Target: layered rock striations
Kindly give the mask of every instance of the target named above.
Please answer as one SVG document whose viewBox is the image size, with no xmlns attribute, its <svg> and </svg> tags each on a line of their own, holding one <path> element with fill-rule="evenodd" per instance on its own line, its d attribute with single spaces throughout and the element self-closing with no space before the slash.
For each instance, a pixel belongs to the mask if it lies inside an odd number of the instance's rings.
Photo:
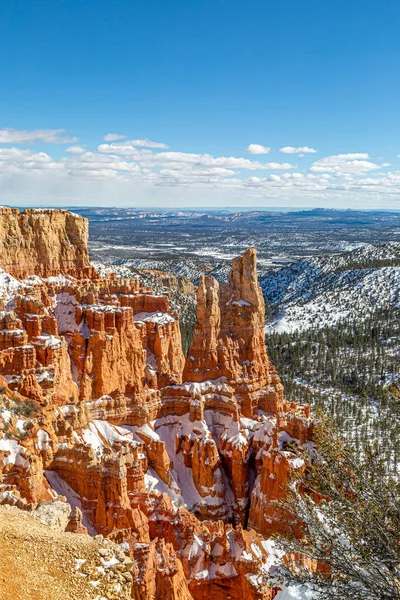
<svg viewBox="0 0 400 600">
<path fill-rule="evenodd" d="M 16 211 L 2 208 L 0 223 L 4 236 L 0 250 L 3 304 L 0 316 L 0 501 L 31 510 L 41 503 L 67 500 L 73 508 L 66 531 L 103 535 L 122 545 L 131 562 L 131 595 L 137 600 L 201 598 L 271 600 L 277 591 L 268 583 L 274 543 L 268 538 L 285 525 L 275 503 L 284 495 L 284 485 L 304 465 L 291 450 L 291 445 L 310 442 L 313 424 L 307 407 L 285 402 L 279 378 L 267 355 L 264 338 L 264 303 L 257 279 L 255 249 L 234 260 L 228 282 L 220 284 L 212 277 L 203 277 L 198 288 L 197 322 L 192 346 L 185 361 L 182 351 L 178 315 L 170 309 L 168 298 L 154 293 L 136 278 L 120 279 L 110 273 L 102 278 L 87 260 L 87 221 L 64 211 Z"/>
<path fill-rule="evenodd" d="M 91 272 L 87 249 L 88 235 L 88 225 L 87 220 L 80 216 L 64 210 L 38 209 L 27 209 L 22 212 L 14 208 L 0 207 L 0 268 L 17 277 L 23 277 L 34 274 L 46 277 L 52 275 L 69 272 L 80 276 L 86 271 Z"/>
</svg>

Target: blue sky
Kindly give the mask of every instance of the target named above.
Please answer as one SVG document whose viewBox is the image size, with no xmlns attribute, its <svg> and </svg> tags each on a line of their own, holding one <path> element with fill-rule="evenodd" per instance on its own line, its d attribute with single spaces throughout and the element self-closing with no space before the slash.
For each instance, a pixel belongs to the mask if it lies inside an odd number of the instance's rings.
<svg viewBox="0 0 400 600">
<path fill-rule="evenodd" d="M 141 206 L 327 206 L 371 208 L 400 208 L 400 66 L 400 3 L 396 0 L 337 0 L 331 3 L 313 0 L 184 1 L 86 0 L 7 1 L 0 5 L 0 75 L 2 83 L 0 98 L 0 192 L 2 204 L 95 204 Z M 104 140 L 108 133 L 125 137 Z"/>
</svg>

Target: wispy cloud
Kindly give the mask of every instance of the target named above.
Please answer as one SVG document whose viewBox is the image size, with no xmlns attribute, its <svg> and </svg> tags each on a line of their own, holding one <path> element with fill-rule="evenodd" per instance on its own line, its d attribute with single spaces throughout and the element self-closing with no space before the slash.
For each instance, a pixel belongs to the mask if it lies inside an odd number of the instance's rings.
<svg viewBox="0 0 400 600">
<path fill-rule="evenodd" d="M 285 146 L 281 148 L 280 147 L 280 152 L 287 154 L 312 154 L 317 153 L 317 150 L 313 148 L 306 146 L 297 147 L 289 146 Z"/>
<path fill-rule="evenodd" d="M 97 147 L 100 153 L 120 155 L 130 157 L 136 160 L 142 165 L 157 166 L 164 166 L 188 164 L 199 165 L 209 167 L 214 166 L 234 169 L 253 170 L 268 170 L 275 169 L 282 170 L 295 168 L 291 164 L 274 162 L 266 163 L 261 162 L 239 157 L 214 157 L 209 154 L 202 154 L 178 152 L 174 151 L 160 152 L 153 152 L 148 149 L 141 150 L 132 142 L 125 142 L 121 144 L 102 144 Z"/>
<path fill-rule="evenodd" d="M 142 139 L 137 139 L 125 142 L 126 145 L 131 145 L 131 146 L 148 148 L 161 149 L 167 149 L 170 147 L 169 146 L 163 143 L 152 141 L 146 138 Z"/>
<path fill-rule="evenodd" d="M 124 139 L 128 138 L 127 137 L 126 135 L 122 135 L 113 133 L 109 133 L 104 136 L 104 141 L 110 141 L 108 142 L 116 141 Z"/>
<path fill-rule="evenodd" d="M 0 129 L 0 144 L 25 144 L 37 142 L 41 142 L 55 144 L 62 144 L 73 143 L 79 140 L 75 137 L 62 136 L 66 133 L 66 129 L 50 130 L 34 130 L 30 131 L 26 130 L 19 130 L 11 128 Z"/>
<path fill-rule="evenodd" d="M 137 148 L 142 148 L 157 149 L 166 150 L 169 148 L 166 144 L 159 142 L 153 141 L 146 138 L 140 139 L 129 140 L 121 141 L 128 136 L 122 136 L 115 134 L 107 134 L 104 138 L 105 141 L 112 142 L 118 142 L 110 144 L 103 144 L 99 146 L 105 148 L 109 146 L 114 148 L 120 152 L 118 153 L 132 154 L 132 152 L 137 152 Z"/>
<path fill-rule="evenodd" d="M 83 147 L 78 145 L 74 145 L 67 148 L 66 148 L 65 152 L 70 153 L 68 154 L 73 154 L 77 155 L 82 154 L 87 151 Z"/>
</svg>

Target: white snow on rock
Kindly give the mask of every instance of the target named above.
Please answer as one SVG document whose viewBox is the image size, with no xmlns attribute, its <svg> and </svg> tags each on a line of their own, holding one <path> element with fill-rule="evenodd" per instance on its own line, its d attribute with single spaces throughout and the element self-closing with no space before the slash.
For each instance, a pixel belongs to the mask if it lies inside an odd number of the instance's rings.
<svg viewBox="0 0 400 600">
<path fill-rule="evenodd" d="M 204 394 L 213 392 L 219 392 L 230 391 L 230 390 L 226 383 L 226 377 L 224 376 L 213 380 L 208 380 L 201 382 L 187 382 L 174 386 L 170 386 L 174 389 L 183 389 L 191 393 L 195 393 Z"/>
<path fill-rule="evenodd" d="M 0 269 L 0 296 L 4 301 L 5 309 L 9 310 L 14 308 L 15 302 L 14 298 L 19 289 L 22 287 L 22 283 L 4 271 L 5 270 Z"/>
<path fill-rule="evenodd" d="M 139 444 L 141 442 L 140 438 L 135 437 L 133 432 L 135 428 L 116 426 L 104 420 L 95 420 L 88 424 L 88 428 L 85 428 L 82 432 L 82 439 L 85 443 L 90 445 L 93 449 L 98 457 L 102 455 L 105 447 L 112 447 L 115 442 L 128 442 L 133 445 Z M 80 437 L 76 434 L 77 440 Z"/>
<path fill-rule="evenodd" d="M 35 373 L 35 375 L 36 379 L 39 384 L 44 382 L 46 381 L 50 381 L 54 380 L 54 369 L 46 369 L 39 373 Z"/>
<path fill-rule="evenodd" d="M 288 586 L 290 587 L 283 586 L 282 590 L 276 595 L 275 600 L 311 600 L 315 598 L 315 594 L 310 590 L 302 586 Z"/>
<path fill-rule="evenodd" d="M 264 564 L 264 570 L 271 575 L 273 575 L 279 567 L 281 563 L 284 553 L 279 547 L 274 539 L 271 538 L 264 540 L 261 543 L 261 544 L 268 555 L 267 559 Z"/>
<path fill-rule="evenodd" d="M 18 419 L 16 423 L 16 427 L 20 433 L 24 434 L 25 432 L 25 424 L 28 423 L 28 420 Z"/>
<path fill-rule="evenodd" d="M 166 493 L 170 498 L 175 508 L 179 508 L 180 506 L 184 506 L 184 501 L 182 497 L 181 492 L 173 479 L 171 479 L 168 485 L 160 478 L 156 471 L 149 467 L 147 473 L 144 475 L 146 490 L 148 493 L 152 491 L 157 491 L 161 493 Z"/>
<path fill-rule="evenodd" d="M 79 570 L 81 567 L 86 561 L 86 559 L 75 559 L 75 570 Z"/>
<path fill-rule="evenodd" d="M 46 347 L 53 349 L 60 347 L 62 343 L 61 339 L 54 335 L 46 333 L 36 337 L 34 341 L 32 343 L 35 345 L 43 345 Z"/>
<path fill-rule="evenodd" d="M 141 426 L 132 426 L 124 425 L 124 429 L 132 432 L 136 434 L 136 439 L 142 440 L 140 433 L 146 438 L 146 437 L 156 441 L 160 439 L 160 437 L 149 424 L 146 423 Z"/>
<path fill-rule="evenodd" d="M 225 432 L 222 437 L 231 443 L 233 447 L 238 448 L 242 446 L 246 446 L 248 444 L 247 431 L 241 425 L 238 421 L 231 420 L 228 428 Z"/>
<path fill-rule="evenodd" d="M 289 459 L 289 466 L 294 469 L 298 469 L 304 466 L 304 460 L 298 457 L 291 459 Z"/>
<path fill-rule="evenodd" d="M 72 332 L 77 330 L 78 326 L 75 320 L 75 308 L 79 305 L 75 295 L 68 292 L 63 292 L 58 294 L 57 293 L 54 311 L 55 318 L 56 317 L 60 334 Z"/>
<path fill-rule="evenodd" d="M 223 480 L 223 474 L 218 467 L 215 472 L 216 487 L 209 491 L 209 495 L 201 496 L 194 483 L 192 469 L 185 466 L 182 451 L 176 452 L 176 438 L 186 436 L 190 437 L 199 435 L 203 437 L 205 442 L 213 443 L 207 426 L 203 421 L 191 422 L 188 414 L 179 417 L 170 415 L 156 420 L 154 424 L 156 432 L 164 442 L 169 456 L 174 466 L 170 471 L 171 481 L 166 491 L 175 504 L 177 500 L 176 491 L 181 491 L 181 505 L 194 512 L 202 505 L 207 506 L 209 510 L 219 510 L 232 505 L 234 498 L 228 482 Z M 225 497 L 213 494 L 220 490 L 218 486 L 224 483 Z"/>
<path fill-rule="evenodd" d="M 112 566 L 120 564 L 121 562 L 114 554 L 109 560 L 103 559 L 105 558 L 100 558 L 102 564 L 104 569 L 110 569 Z"/>
<path fill-rule="evenodd" d="M 47 278 L 44 278 L 43 281 L 44 282 L 48 284 L 53 284 L 59 286 L 66 286 L 76 281 L 74 277 L 70 276 L 66 276 L 62 274 L 60 274 L 56 276 L 51 276 Z"/>
<path fill-rule="evenodd" d="M 3 436 L 0 440 L 0 451 L 9 452 L 9 455 L 3 458 L 3 465 L 14 464 L 23 468 L 27 467 L 28 461 L 24 455 L 25 453 L 25 448 L 18 444 L 17 440 L 11 439 L 3 435 Z"/>
<path fill-rule="evenodd" d="M 121 265 L 114 265 L 110 266 L 100 262 L 96 261 L 92 261 L 91 264 L 96 270 L 99 274 L 101 278 L 105 278 L 107 274 L 114 273 L 116 274 L 118 278 L 131 278 L 133 275 L 131 269 L 125 266 Z"/>
<path fill-rule="evenodd" d="M 252 306 L 250 305 L 252 304 L 247 301 L 240 299 L 242 300 L 234 301 L 231 303 L 234 305 L 236 305 L 242 307 Z"/>
<path fill-rule="evenodd" d="M 11 410 L 5 409 L 1 410 L 0 411 L 0 417 L 2 418 L 5 423 L 9 423 L 11 419 L 11 414 L 12 416 Z"/>
<path fill-rule="evenodd" d="M 49 434 L 45 431 L 41 429 L 39 429 L 37 433 L 37 437 L 38 441 L 37 443 L 40 450 L 46 450 L 48 447 L 50 442 L 50 438 Z"/>
<path fill-rule="evenodd" d="M 71 416 L 79 412 L 79 409 L 74 405 L 66 404 L 68 405 L 63 405 L 58 408 L 58 409 L 64 417 Z"/>
<path fill-rule="evenodd" d="M 153 312 L 142 312 L 134 314 L 134 322 L 150 322 L 160 324 L 158 325 L 163 325 L 171 322 L 175 322 L 175 318 L 168 313 L 164 313 L 160 311 Z"/>
</svg>

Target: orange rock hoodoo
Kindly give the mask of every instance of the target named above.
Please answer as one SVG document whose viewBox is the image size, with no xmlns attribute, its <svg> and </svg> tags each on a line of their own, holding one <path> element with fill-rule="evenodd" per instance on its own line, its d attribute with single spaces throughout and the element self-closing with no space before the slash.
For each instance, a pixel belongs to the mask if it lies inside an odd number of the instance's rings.
<svg viewBox="0 0 400 600">
<path fill-rule="evenodd" d="M 282 410 L 283 388 L 267 355 L 264 338 L 264 320 L 265 308 L 262 293 L 257 280 L 255 249 L 250 249 L 240 258 L 234 259 L 227 284 L 220 284 L 211 276 L 201 277 L 198 293 L 198 320 L 195 330 L 194 340 L 183 373 L 183 380 L 201 382 L 222 377 L 232 388 L 242 415 L 250 418 L 257 413 L 258 409 L 275 413 Z"/>
<path fill-rule="evenodd" d="M 264 338 L 264 304 L 256 273 L 256 251 L 251 249 L 233 262 L 228 282 L 220 284 L 211 276 L 202 277 L 198 291 L 198 317 L 193 343 L 185 363 L 182 353 L 178 315 L 170 310 L 168 298 L 154 294 L 137 279 L 101 278 L 89 263 L 87 248 L 87 220 L 65 211 L 20 211 L 4 208 L 0 210 L 0 288 L 2 296 L 0 339 L 0 382 L 4 407 L 0 409 L 0 500 L 26 508 L 65 495 L 74 508 L 67 529 L 79 533 L 101 533 L 128 547 L 133 561 L 132 597 L 138 600 L 225 599 L 271 600 L 275 593 L 269 582 L 272 542 L 267 538 L 283 526 L 274 503 L 283 493 L 282 486 L 303 463 L 286 447 L 289 442 L 303 444 L 310 439 L 313 427 L 307 408 L 285 402 L 279 378 L 267 355 Z M 26 419 L 16 414 L 23 406 Z"/>
</svg>

